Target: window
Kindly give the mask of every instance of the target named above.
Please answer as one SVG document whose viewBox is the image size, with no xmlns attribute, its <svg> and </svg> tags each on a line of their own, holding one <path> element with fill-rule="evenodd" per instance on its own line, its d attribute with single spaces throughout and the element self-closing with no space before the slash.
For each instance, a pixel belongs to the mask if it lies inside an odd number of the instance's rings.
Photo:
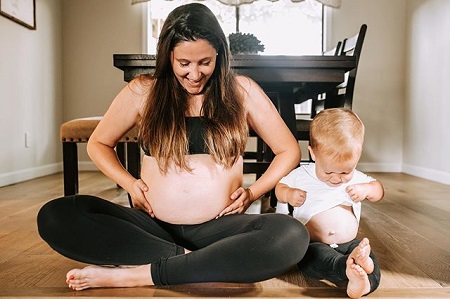
<svg viewBox="0 0 450 299">
<path fill-rule="evenodd" d="M 314 0 L 308 0 L 297 3 L 287 0 L 280 0 L 276 2 L 271 2 L 267 0 L 259 0 L 249 4 L 242 4 L 239 9 L 239 31 L 245 33 L 253 33 L 265 47 L 265 51 L 260 55 L 316 55 L 322 53 L 322 4 Z M 155 55 L 157 39 L 163 23 L 169 12 L 176 7 L 194 1 L 190 0 L 175 0 L 171 1 L 161 0 L 152 0 L 147 3 L 147 18 L 148 22 L 147 33 L 147 52 Z M 226 36 L 236 31 L 236 7 L 223 4 L 217 0 L 204 0 L 199 2 L 204 4 L 212 10 L 218 19 Z"/>
</svg>

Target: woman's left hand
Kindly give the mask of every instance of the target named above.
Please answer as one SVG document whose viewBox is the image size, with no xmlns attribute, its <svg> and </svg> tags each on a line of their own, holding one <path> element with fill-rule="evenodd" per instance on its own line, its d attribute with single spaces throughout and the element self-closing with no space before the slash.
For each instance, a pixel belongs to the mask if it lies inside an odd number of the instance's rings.
<svg viewBox="0 0 450 299">
<path fill-rule="evenodd" d="M 232 193 L 230 197 L 233 202 L 220 213 L 219 214 L 217 218 L 227 215 L 242 213 L 244 213 L 249 207 L 253 202 L 251 197 L 252 197 L 251 193 L 249 190 L 242 187 L 239 187 L 236 191 Z"/>
</svg>

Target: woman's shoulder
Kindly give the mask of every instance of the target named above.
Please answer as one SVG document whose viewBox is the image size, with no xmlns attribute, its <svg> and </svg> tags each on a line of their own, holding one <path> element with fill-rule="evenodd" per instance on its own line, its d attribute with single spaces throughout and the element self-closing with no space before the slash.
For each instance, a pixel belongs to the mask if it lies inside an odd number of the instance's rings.
<svg viewBox="0 0 450 299">
<path fill-rule="evenodd" d="M 244 99 L 248 100 L 251 99 L 258 100 L 264 93 L 260 85 L 251 78 L 243 75 L 237 75 L 236 74 L 235 79 L 242 92 L 244 96 Z"/>
<path fill-rule="evenodd" d="M 253 85 L 257 83 L 254 80 L 249 77 L 243 75 L 239 75 L 239 74 L 235 76 L 235 79 L 236 81 L 243 89 L 249 91 L 252 86 Z"/>
<path fill-rule="evenodd" d="M 154 79 L 151 77 L 147 75 L 140 75 L 131 80 L 128 84 L 129 87 L 131 91 L 138 95 L 143 95 L 147 96 L 149 91 L 153 87 L 154 83 Z"/>
<path fill-rule="evenodd" d="M 131 99 L 133 99 L 134 104 L 138 109 L 140 111 L 143 109 L 144 105 L 148 98 L 150 92 L 154 85 L 154 79 L 146 75 L 141 75 L 136 77 L 129 82 L 127 86 L 130 93 Z"/>
</svg>

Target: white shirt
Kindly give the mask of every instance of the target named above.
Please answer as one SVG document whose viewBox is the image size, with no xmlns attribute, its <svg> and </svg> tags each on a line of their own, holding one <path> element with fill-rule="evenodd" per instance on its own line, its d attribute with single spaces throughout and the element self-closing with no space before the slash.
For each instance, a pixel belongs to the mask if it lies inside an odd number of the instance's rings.
<svg viewBox="0 0 450 299">
<path fill-rule="evenodd" d="M 292 171 L 286 176 L 279 181 L 293 188 L 297 188 L 307 192 L 306 199 L 302 206 L 298 207 L 294 207 L 293 216 L 304 224 L 305 224 L 315 215 L 324 211 L 340 205 L 352 206 L 353 212 L 359 223 L 361 212 L 361 202 L 353 202 L 345 190 L 348 185 L 371 182 L 375 179 L 355 169 L 352 179 L 346 183 L 336 187 L 332 187 L 321 181 L 317 178 L 315 168 L 315 163 L 308 163 L 310 164 L 300 166 Z M 277 202 L 276 213 L 288 214 L 288 204 Z"/>
</svg>

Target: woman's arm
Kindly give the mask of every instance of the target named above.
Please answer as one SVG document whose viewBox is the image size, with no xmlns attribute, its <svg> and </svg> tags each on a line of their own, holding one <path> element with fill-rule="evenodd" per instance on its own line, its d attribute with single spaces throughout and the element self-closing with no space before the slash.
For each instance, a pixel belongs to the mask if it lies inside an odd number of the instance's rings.
<svg viewBox="0 0 450 299">
<path fill-rule="evenodd" d="M 275 186 L 281 178 L 288 174 L 291 170 L 299 165 L 301 154 L 300 148 L 298 142 L 284 122 L 276 108 L 268 97 L 257 83 L 246 77 L 238 76 L 237 80 L 244 89 L 245 99 L 244 104 L 247 111 L 247 119 L 250 126 L 264 141 L 271 149 L 275 156 L 267 171 L 250 187 L 255 199 L 257 199 Z"/>
<path fill-rule="evenodd" d="M 146 186 L 144 182 L 133 177 L 122 165 L 119 160 L 115 151 L 115 146 L 125 133 L 129 131 L 138 121 L 141 108 L 147 96 L 143 84 L 142 79 L 137 78 L 133 80 L 122 89 L 116 97 L 89 139 L 87 147 L 87 151 L 91 159 L 102 172 L 127 191 L 133 197 L 133 204 L 140 208 L 144 208 L 146 201 L 141 190 L 146 191 Z M 151 210 L 147 202 L 146 210 Z"/>
</svg>

